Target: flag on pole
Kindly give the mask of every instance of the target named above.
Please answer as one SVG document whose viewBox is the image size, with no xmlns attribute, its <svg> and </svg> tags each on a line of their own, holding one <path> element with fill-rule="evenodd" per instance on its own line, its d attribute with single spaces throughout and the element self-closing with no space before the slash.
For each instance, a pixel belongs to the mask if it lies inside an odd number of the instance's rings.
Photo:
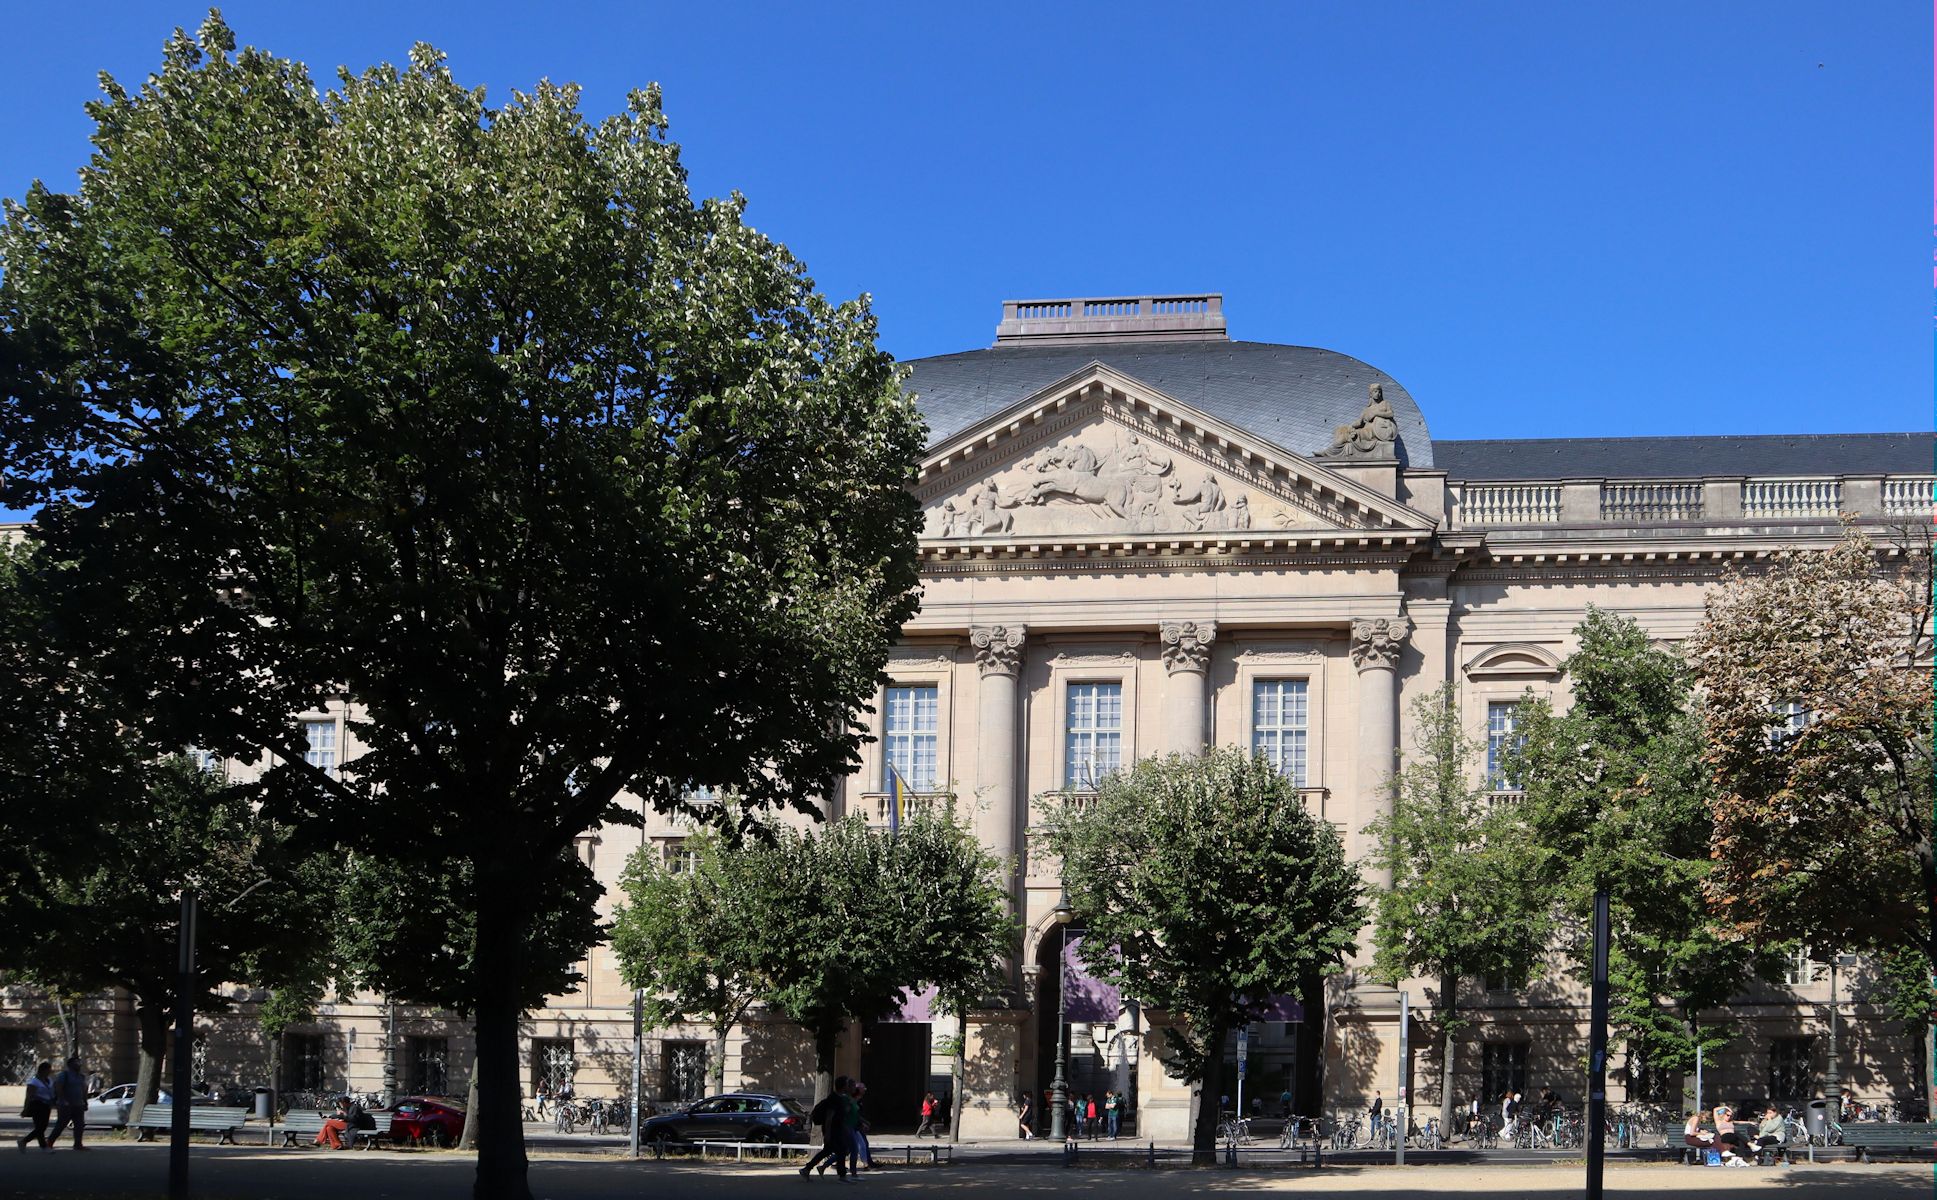
<svg viewBox="0 0 1937 1200">
<path fill-rule="evenodd" d="M 888 814 L 891 836 L 897 836 L 909 793 L 908 785 L 893 764 L 889 764 L 889 809 Z"/>
</svg>

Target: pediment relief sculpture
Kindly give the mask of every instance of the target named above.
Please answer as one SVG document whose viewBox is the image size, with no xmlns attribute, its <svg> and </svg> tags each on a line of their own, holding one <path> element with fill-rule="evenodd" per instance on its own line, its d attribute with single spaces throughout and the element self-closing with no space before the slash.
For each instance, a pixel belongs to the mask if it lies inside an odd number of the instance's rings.
<svg viewBox="0 0 1937 1200">
<path fill-rule="evenodd" d="M 1280 498 L 1179 454 L 1144 435 L 1101 421 L 1071 431 L 998 471 L 928 503 L 926 536 L 940 538 L 1115 533 L 1206 533 L 1271 528 L 1320 527 L 1320 521 Z"/>
</svg>

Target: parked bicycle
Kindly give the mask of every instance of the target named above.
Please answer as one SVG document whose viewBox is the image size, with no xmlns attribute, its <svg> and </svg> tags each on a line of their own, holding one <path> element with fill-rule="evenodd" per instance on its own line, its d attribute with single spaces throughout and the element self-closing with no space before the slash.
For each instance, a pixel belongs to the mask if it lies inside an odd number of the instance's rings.
<svg viewBox="0 0 1937 1200">
<path fill-rule="evenodd" d="M 1223 1116 L 1220 1121 L 1218 1135 L 1219 1140 L 1228 1144 L 1249 1144 L 1251 1140 L 1250 1119 L 1240 1114 Z"/>
<path fill-rule="evenodd" d="M 1330 1148 L 1334 1150 L 1346 1150 L 1356 1148 L 1359 1142 L 1360 1124 L 1358 1117 L 1353 1117 L 1336 1125 L 1330 1138 Z"/>
<path fill-rule="evenodd" d="M 1438 1117 L 1430 1117 L 1422 1128 L 1417 1122 L 1409 1122 L 1408 1144 L 1415 1145 L 1423 1149 L 1438 1150 L 1443 1146 Z"/>
<path fill-rule="evenodd" d="M 1328 1136 L 1320 1118 L 1299 1116 L 1287 1118 L 1281 1131 L 1278 1148 L 1282 1150 L 1292 1149 L 1302 1141 L 1308 1141 L 1314 1146 L 1318 1145 L 1321 1139 Z"/>
</svg>

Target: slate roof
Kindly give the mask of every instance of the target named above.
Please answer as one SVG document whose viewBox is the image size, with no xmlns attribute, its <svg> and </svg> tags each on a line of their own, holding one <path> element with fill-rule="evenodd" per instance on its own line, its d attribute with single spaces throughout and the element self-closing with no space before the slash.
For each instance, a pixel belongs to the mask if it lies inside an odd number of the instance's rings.
<svg viewBox="0 0 1937 1200">
<path fill-rule="evenodd" d="M 1721 476 L 1932 474 L 1937 435 L 1929 433 L 1860 433 L 1852 434 L 1682 436 L 1670 437 L 1441 440 L 1435 443 L 1436 463 L 1454 480 L 1695 478 Z"/>
<path fill-rule="evenodd" d="M 1295 453 L 1309 455 L 1330 446 L 1336 426 L 1354 423 L 1367 403 L 1369 384 L 1379 382 L 1399 424 L 1399 460 L 1413 467 L 1432 467 L 1436 458 L 1425 420 L 1407 390 L 1389 375 L 1355 358 L 1324 349 L 1242 341 L 1205 340 L 1168 342 L 1134 341 L 1046 346 L 1009 345 L 909 361 L 913 374 L 907 385 L 929 425 L 931 445 L 959 433 L 1037 391 L 1098 360 L 1201 411 Z"/>
</svg>

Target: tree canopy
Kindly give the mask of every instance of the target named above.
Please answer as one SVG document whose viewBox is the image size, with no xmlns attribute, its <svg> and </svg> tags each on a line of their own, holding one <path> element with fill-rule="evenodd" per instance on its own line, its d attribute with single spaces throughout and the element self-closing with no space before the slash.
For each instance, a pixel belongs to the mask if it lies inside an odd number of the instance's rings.
<svg viewBox="0 0 1937 1200">
<path fill-rule="evenodd" d="M 1635 620 L 1592 607 L 1576 631 L 1580 647 L 1563 663 L 1572 687 L 1572 705 L 1560 715 L 1543 699 L 1524 704 L 1517 724 L 1525 740 L 1513 768 L 1524 782 L 1527 809 L 1565 920 L 1563 946 L 1583 976 L 1592 969 L 1591 916 L 1595 889 L 1610 890 L 1610 1025 L 1626 1043 L 1632 1093 L 1647 1094 L 1667 1075 L 1692 1072 L 1698 1045 L 1710 1051 L 1727 1042 L 1728 1028 L 1701 1026 L 1699 1012 L 1724 1002 L 1747 980 L 1754 947 L 1717 931 L 1705 903 L 1712 789 L 1704 766 L 1701 717 L 1693 699 L 1691 670 L 1674 651 L 1654 645 Z"/>
<path fill-rule="evenodd" d="M 0 504 L 38 511 L 30 535 L 45 552 L 33 586 L 62 619 L 61 650 L 125 703 L 151 697 L 154 739 L 268 764 L 254 798 L 303 837 L 414 866 L 462 862 L 474 924 L 468 991 L 479 1039 L 480 1196 L 528 1196 L 518 1108 L 517 1022 L 531 978 L 527 948 L 548 897 L 590 899 L 566 873 L 572 838 L 593 826 L 638 820 L 622 791 L 670 809 L 692 783 L 732 788 L 757 808 L 806 805 L 857 761 L 857 710 L 872 695 L 892 637 L 915 606 L 917 509 L 908 488 L 923 429 L 876 337 L 867 299 L 829 303 L 786 249 L 745 225 L 741 197 L 694 202 L 655 89 L 634 92 L 622 113 L 588 124 L 573 87 L 543 83 L 492 107 L 428 46 L 319 90 L 301 64 L 248 48 L 213 14 L 194 38 L 178 33 L 139 89 L 104 78 L 89 161 L 73 194 L 37 185 L 6 209 L 0 252 Z M 363 752 L 334 770 L 304 761 L 300 716 L 344 695 L 361 707 L 350 727 Z M 341 821 L 345 808 L 408 804 L 406 820 Z"/>
<path fill-rule="evenodd" d="M 1374 908 L 1374 975 L 1389 984 L 1417 975 L 1439 980 L 1435 1014 L 1442 1036 L 1440 1097 L 1442 1128 L 1452 1128 L 1454 1050 L 1461 1023 L 1458 1002 L 1462 976 L 1528 977 L 1552 935 L 1550 890 L 1522 807 L 1514 803 L 1491 804 L 1479 768 L 1483 748 L 1464 732 L 1452 683 L 1413 701 L 1414 747 L 1392 779 L 1392 809 L 1366 828 L 1375 845 L 1371 861 L 1390 876 L 1391 885 L 1377 895 Z"/>
<path fill-rule="evenodd" d="M 1094 974 L 1173 1019 L 1166 1029 L 1175 1071 L 1196 1083 L 1199 1095 L 1192 1141 L 1197 1157 L 1211 1155 L 1216 1133 L 1216 1104 L 1201 1101 L 1219 1094 L 1224 1040 L 1238 1026 L 1261 1017 L 1274 997 L 1294 992 L 1309 974 L 1336 970 L 1353 948 L 1360 923 L 1362 884 L 1357 869 L 1347 863 L 1338 831 L 1308 812 L 1294 784 L 1263 759 L 1229 748 L 1215 748 L 1202 755 L 1144 759 L 1100 782 L 1093 802 L 1048 802 L 1039 834 L 1042 847 L 1060 860 L 1069 902 L 1088 932 L 1079 954 Z"/>
</svg>

